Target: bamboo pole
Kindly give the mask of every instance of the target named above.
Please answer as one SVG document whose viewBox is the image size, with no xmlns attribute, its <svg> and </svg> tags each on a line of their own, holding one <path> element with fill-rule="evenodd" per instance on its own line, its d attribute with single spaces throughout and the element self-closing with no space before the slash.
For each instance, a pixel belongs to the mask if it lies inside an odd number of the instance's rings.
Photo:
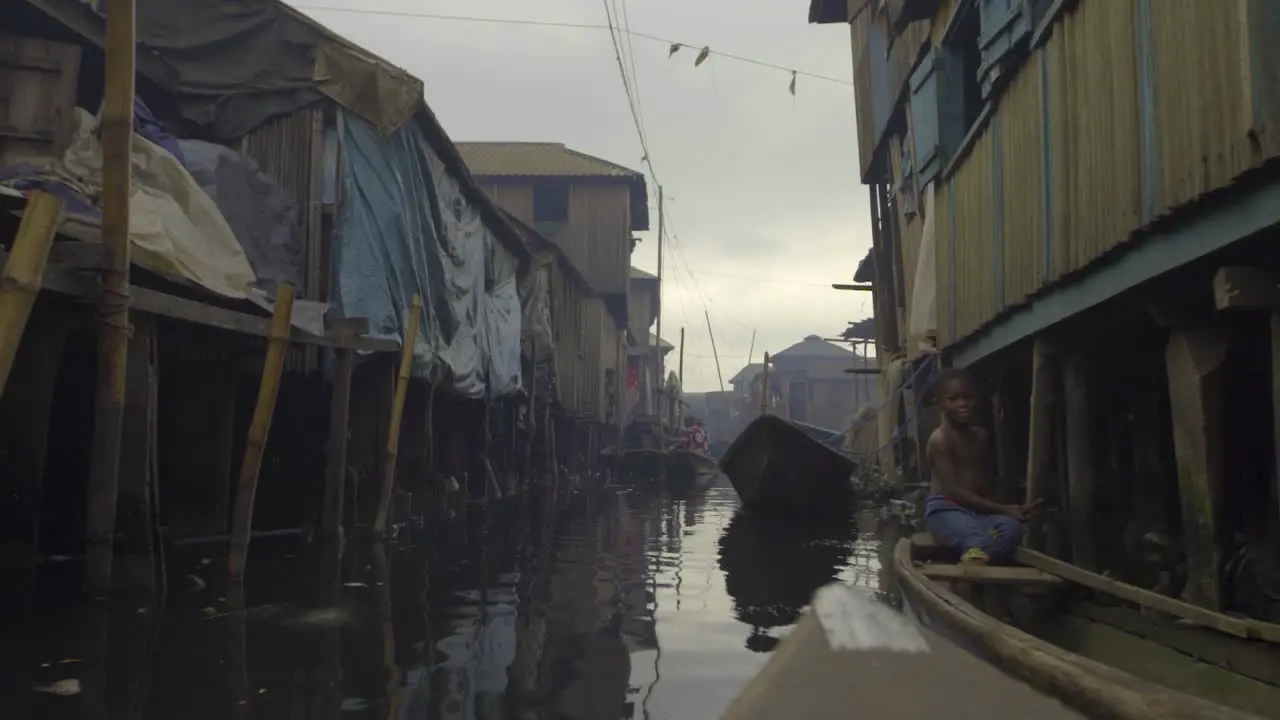
<svg viewBox="0 0 1280 720">
<path fill-rule="evenodd" d="M 394 484 L 399 442 L 399 435 L 412 367 L 413 351 L 416 344 L 419 322 L 422 311 L 422 301 L 421 296 L 414 294 L 408 323 L 405 329 L 398 374 L 393 397 L 380 496 L 375 523 L 375 533 L 380 537 L 386 536 L 392 495 L 394 488 Z"/>
<path fill-rule="evenodd" d="M 131 160 L 135 69 L 135 0 L 112 0 L 106 15 L 104 96 L 101 127 L 103 155 L 102 234 L 103 247 L 94 432 L 86 510 L 86 546 L 85 589 L 96 597 L 110 592 L 113 554 L 129 331 L 129 301 Z"/>
<path fill-rule="evenodd" d="M 267 351 L 258 394 L 242 462 L 235 500 L 228 571 L 233 579 L 242 578 L 245 572 L 259 472 L 275 409 L 291 331 L 290 323 L 294 298 L 294 288 L 286 283 L 280 286 L 275 302 Z"/>
<path fill-rule="evenodd" d="M 31 194 L 16 236 L 0 277 L 0 395 L 2 395 L 15 360 L 28 319 L 41 285 L 49 252 L 59 224 L 62 207 L 61 199 L 37 190 Z"/>
</svg>

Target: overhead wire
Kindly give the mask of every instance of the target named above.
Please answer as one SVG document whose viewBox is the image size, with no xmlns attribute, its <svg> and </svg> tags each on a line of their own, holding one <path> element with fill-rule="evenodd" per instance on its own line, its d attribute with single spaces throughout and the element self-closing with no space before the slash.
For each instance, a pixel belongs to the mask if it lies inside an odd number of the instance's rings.
<svg viewBox="0 0 1280 720">
<path fill-rule="evenodd" d="M 596 24 L 511 18 L 502 18 L 364 8 L 346 8 L 306 3 L 290 3 L 293 8 L 329 12 L 436 20 L 550 28 L 615 31 L 608 26 Z M 750 57 L 711 49 L 707 46 L 702 46 L 708 55 L 753 65 L 852 88 L 853 81 L 824 74 L 796 69 Z M 670 48 L 698 48 L 695 44 L 686 43 L 649 33 L 631 30 L 624 27 L 620 30 L 630 37 L 666 44 Z"/>
</svg>

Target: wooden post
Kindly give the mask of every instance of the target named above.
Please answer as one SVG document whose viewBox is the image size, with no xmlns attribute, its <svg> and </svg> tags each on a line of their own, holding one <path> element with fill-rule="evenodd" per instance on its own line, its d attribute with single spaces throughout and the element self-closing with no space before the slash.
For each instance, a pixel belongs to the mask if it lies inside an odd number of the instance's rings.
<svg viewBox="0 0 1280 720">
<path fill-rule="evenodd" d="M 399 444 L 399 434 L 412 368 L 413 354 L 418 332 L 418 327 L 422 311 L 422 298 L 415 294 L 413 298 L 408 322 L 404 330 L 404 339 L 392 403 L 381 489 L 378 508 L 375 520 L 375 533 L 382 538 L 387 532 L 391 500 L 395 483 L 395 475 Z"/>
<path fill-rule="evenodd" d="M 229 572 L 232 579 L 243 578 L 246 565 L 259 472 L 274 413 L 291 332 L 291 321 L 294 293 L 292 285 L 285 283 L 280 286 L 275 301 L 267 350 L 258 394 L 245 448 L 236 492 L 229 559 Z"/>
<path fill-rule="evenodd" d="M 1272 366 L 1271 389 L 1275 430 L 1276 466 L 1275 483 L 1273 487 L 1273 499 L 1277 504 L 1276 510 L 1280 512 L 1280 274 L 1264 267 L 1221 267 L 1215 274 L 1213 281 L 1215 306 L 1218 310 L 1241 309 L 1270 311 L 1270 337 Z M 1280 514 L 1272 513 L 1271 522 L 1280 522 Z"/>
<path fill-rule="evenodd" d="M 1094 515 L 1095 481 L 1098 469 L 1094 460 L 1092 405 L 1094 401 L 1091 395 L 1093 388 L 1089 378 L 1089 370 L 1085 359 L 1080 353 L 1069 353 L 1063 359 L 1063 388 L 1065 408 L 1065 429 L 1068 493 L 1068 514 L 1073 563 L 1087 570 L 1094 571 L 1099 568 L 1092 521 Z"/>
<path fill-rule="evenodd" d="M 394 616 L 390 583 L 391 577 L 385 544 L 377 541 L 373 548 L 373 555 L 375 576 L 378 587 L 378 603 L 381 631 L 382 659 L 386 676 L 387 718 L 400 718 L 402 672 L 397 659 L 394 625 Z"/>
<path fill-rule="evenodd" d="M 0 395 L 4 391 L 31 311 L 42 282 L 47 260 L 60 219 L 63 204 L 60 198 L 38 191 L 31 194 L 10 253 L 0 275 Z"/>
<path fill-rule="evenodd" d="M 1272 312 L 1270 319 L 1271 371 L 1271 397 L 1273 409 L 1273 424 L 1275 436 L 1276 464 L 1277 471 L 1273 478 L 1272 499 L 1277 504 L 1271 518 L 1273 522 L 1280 523 L 1280 312 Z"/>
<path fill-rule="evenodd" d="M 91 595 L 100 596 L 110 590 L 118 487 L 121 430 L 124 402 L 129 334 L 129 300 L 131 161 L 135 70 L 135 0 L 113 0 L 106 13 L 104 95 L 101 131 L 103 153 L 102 226 L 102 267 L 95 417 L 86 517 L 86 548 L 85 587 Z"/>
<path fill-rule="evenodd" d="M 1223 485 L 1223 391 L 1228 332 L 1219 322 L 1173 328 L 1166 349 L 1166 363 L 1188 573 L 1184 597 L 1187 601 L 1215 611 L 1221 607 L 1220 575 L 1221 551 L 1219 525 Z"/>
<path fill-rule="evenodd" d="M 1027 461 L 1026 502 L 1030 503 L 1043 497 L 1047 476 L 1052 467 L 1052 421 L 1054 370 L 1054 357 L 1050 344 L 1042 337 L 1037 337 L 1034 342 L 1032 362 L 1032 383 L 1030 405 L 1029 445 Z M 1024 543 L 1033 548 L 1043 547 L 1040 523 L 1034 522 L 1028 524 Z"/>
<path fill-rule="evenodd" d="M 335 539 L 341 536 L 344 513 L 344 502 L 349 432 L 350 397 L 354 368 L 354 350 L 344 347 L 336 349 L 336 361 L 331 398 L 330 423 L 321 528 L 321 536 L 326 539 Z"/>
<path fill-rule="evenodd" d="M 769 375 L 770 353 L 766 351 L 763 356 L 763 361 L 761 377 L 762 381 L 761 386 L 760 414 L 764 415 L 768 413 L 769 405 Z"/>
<path fill-rule="evenodd" d="M 115 583 L 118 587 L 153 590 L 155 586 L 155 550 L 153 540 L 152 490 L 156 481 L 152 474 L 153 458 L 157 450 L 152 434 L 155 428 L 156 400 L 152 390 L 156 372 L 154 364 L 156 332 L 153 318 L 144 317 L 134 325 L 135 335 L 130 345 L 127 371 L 127 391 L 121 442 L 118 519 L 121 527 L 120 544 L 122 567 Z"/>
</svg>

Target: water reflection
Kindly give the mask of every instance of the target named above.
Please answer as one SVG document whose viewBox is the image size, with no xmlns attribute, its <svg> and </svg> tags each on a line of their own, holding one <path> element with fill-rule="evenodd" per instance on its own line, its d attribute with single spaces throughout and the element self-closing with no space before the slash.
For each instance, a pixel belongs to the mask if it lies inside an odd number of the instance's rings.
<svg viewBox="0 0 1280 720">
<path fill-rule="evenodd" d="M 737 511 L 736 496 L 727 485 L 678 501 L 620 488 L 560 500 L 524 498 L 490 513 L 471 512 L 455 532 L 387 546 L 350 544 L 340 559 L 332 547 L 282 541 L 258 545 L 244 586 L 228 587 L 216 577 L 223 560 L 214 554 L 188 551 L 169 558 L 170 589 L 162 608 L 124 597 L 110 606 L 77 609 L 28 598 L 25 612 L 10 614 L 0 636 L 0 717 L 223 718 L 558 720 L 716 717 L 761 666 L 821 585 L 838 580 L 876 591 L 881 581 L 873 523 L 863 519 L 825 526 L 768 524 Z M 81 693 L 66 696 L 32 690 L 62 679 L 79 680 Z"/>
</svg>

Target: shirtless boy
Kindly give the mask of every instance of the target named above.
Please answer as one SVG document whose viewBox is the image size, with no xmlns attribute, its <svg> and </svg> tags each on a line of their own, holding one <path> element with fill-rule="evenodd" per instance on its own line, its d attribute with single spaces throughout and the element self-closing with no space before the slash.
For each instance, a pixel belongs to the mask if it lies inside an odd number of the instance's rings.
<svg viewBox="0 0 1280 720">
<path fill-rule="evenodd" d="M 943 417 L 942 425 L 929 437 L 926 455 L 931 475 L 931 493 L 926 502 L 925 527 L 938 542 L 956 551 L 964 564 L 1002 563 L 1011 559 L 1023 536 L 1023 523 L 1040 501 L 1024 505 L 1002 505 L 990 500 L 994 474 L 991 464 L 991 444 L 988 432 L 977 425 L 977 386 L 969 374 L 961 369 L 948 369 L 941 373 L 935 385 L 938 403 Z"/>
</svg>

